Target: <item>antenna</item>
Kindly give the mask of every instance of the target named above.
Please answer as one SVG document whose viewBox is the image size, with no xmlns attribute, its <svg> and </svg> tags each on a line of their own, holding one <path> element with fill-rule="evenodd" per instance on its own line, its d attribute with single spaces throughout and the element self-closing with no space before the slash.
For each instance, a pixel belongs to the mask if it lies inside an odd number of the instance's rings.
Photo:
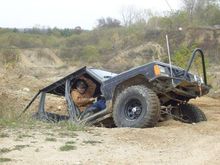
<svg viewBox="0 0 220 165">
<path fill-rule="evenodd" d="M 166 4 L 167 4 L 171 11 L 172 13 L 173 11 L 173 10 L 171 6 L 168 1 L 169 0 L 165 0 Z"/>
<path fill-rule="evenodd" d="M 172 80 L 172 85 L 174 85 L 173 78 L 173 73 L 172 68 L 171 57 L 170 52 L 169 41 L 167 33 L 166 36 L 166 41 L 168 54 L 169 60 L 170 72 Z"/>
</svg>

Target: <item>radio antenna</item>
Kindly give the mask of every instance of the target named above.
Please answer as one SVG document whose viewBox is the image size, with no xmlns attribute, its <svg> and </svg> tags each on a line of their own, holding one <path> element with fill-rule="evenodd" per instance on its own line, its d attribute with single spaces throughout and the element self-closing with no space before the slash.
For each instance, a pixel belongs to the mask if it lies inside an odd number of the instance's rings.
<svg viewBox="0 0 220 165">
<path fill-rule="evenodd" d="M 171 61 L 170 49 L 168 36 L 166 33 L 166 40 L 168 55 L 169 60 L 170 72 L 172 80 L 172 85 L 174 85 L 173 78 L 172 64 Z"/>
</svg>

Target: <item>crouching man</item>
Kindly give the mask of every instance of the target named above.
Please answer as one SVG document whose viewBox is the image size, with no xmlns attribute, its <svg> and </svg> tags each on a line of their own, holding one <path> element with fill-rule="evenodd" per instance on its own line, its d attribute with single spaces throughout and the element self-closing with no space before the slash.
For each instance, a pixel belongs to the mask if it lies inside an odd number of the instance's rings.
<svg viewBox="0 0 220 165">
<path fill-rule="evenodd" d="M 79 109 L 81 113 L 81 118 L 82 118 L 87 115 L 87 116 L 100 111 L 106 108 L 106 102 L 104 98 L 102 97 L 94 98 L 93 96 L 95 92 L 96 86 L 91 80 L 84 77 L 79 77 L 81 78 L 77 80 L 74 88 L 72 89 L 71 94 L 73 100 L 75 104 Z M 94 101 L 97 100 L 96 102 Z"/>
</svg>

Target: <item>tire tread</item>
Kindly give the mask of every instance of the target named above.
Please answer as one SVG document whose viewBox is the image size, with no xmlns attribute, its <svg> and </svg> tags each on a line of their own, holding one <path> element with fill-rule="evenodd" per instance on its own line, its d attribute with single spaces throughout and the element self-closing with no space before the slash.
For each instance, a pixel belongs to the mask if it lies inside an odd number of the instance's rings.
<svg viewBox="0 0 220 165">
<path fill-rule="evenodd" d="M 117 109 L 120 105 L 120 100 L 127 95 L 127 93 L 131 92 L 134 90 L 138 91 L 140 93 L 144 96 L 146 96 L 147 106 L 148 104 L 148 110 L 147 115 L 144 116 L 144 119 L 143 119 L 137 124 L 133 127 L 138 127 L 142 128 L 147 127 L 152 127 L 156 125 L 159 119 L 160 111 L 160 103 L 158 98 L 155 92 L 154 92 L 150 89 L 142 85 L 138 85 L 136 86 L 132 86 L 127 88 L 119 94 L 116 98 L 116 100 L 113 107 L 113 118 L 115 125 L 119 127 L 124 127 L 122 126 L 119 118 L 117 115 Z"/>
</svg>

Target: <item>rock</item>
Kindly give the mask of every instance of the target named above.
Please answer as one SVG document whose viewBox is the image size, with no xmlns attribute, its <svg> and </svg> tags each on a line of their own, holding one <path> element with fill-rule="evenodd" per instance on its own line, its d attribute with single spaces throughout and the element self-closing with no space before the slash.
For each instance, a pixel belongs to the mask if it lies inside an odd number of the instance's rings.
<svg viewBox="0 0 220 165">
<path fill-rule="evenodd" d="M 29 92 L 30 90 L 30 89 L 26 87 L 22 89 L 24 90 L 23 91 Z"/>
</svg>

